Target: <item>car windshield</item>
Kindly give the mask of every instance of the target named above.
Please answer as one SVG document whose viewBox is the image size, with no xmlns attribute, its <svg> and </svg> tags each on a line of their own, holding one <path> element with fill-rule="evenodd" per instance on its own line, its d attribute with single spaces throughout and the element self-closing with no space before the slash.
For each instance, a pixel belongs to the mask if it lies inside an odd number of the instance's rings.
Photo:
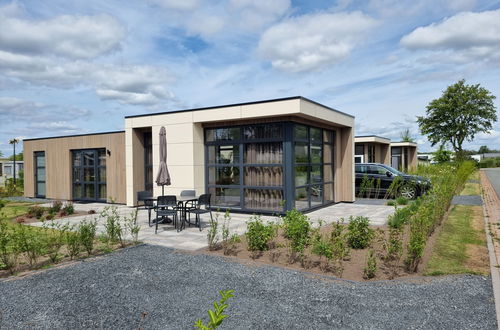
<svg viewBox="0 0 500 330">
<path fill-rule="evenodd" d="M 407 175 L 404 173 L 399 171 L 394 168 L 389 166 L 385 166 L 385 168 L 394 174 L 402 176 Z"/>
</svg>

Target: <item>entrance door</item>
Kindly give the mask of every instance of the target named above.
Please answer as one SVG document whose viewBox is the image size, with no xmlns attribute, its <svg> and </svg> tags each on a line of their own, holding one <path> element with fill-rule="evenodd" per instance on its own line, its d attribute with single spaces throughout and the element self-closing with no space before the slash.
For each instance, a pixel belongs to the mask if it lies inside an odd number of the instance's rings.
<svg viewBox="0 0 500 330">
<path fill-rule="evenodd" d="M 74 150 L 72 155 L 73 169 L 73 200 L 92 201 L 106 201 L 106 153 L 105 149 L 86 149 L 82 150 Z"/>
<path fill-rule="evenodd" d="M 41 198 L 45 198 L 46 192 L 46 181 L 45 177 L 46 173 L 45 156 L 45 151 L 34 152 L 35 176 L 35 197 Z"/>
</svg>

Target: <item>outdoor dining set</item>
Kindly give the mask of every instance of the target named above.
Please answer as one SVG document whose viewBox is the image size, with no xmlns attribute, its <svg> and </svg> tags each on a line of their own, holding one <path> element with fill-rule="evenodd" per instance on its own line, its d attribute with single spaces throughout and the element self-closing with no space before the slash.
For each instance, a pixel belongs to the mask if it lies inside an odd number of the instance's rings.
<svg viewBox="0 0 500 330">
<path fill-rule="evenodd" d="M 198 227 L 200 231 L 202 230 L 201 223 L 201 214 L 209 213 L 212 220 L 212 213 L 210 207 L 211 194 L 203 194 L 197 197 L 194 190 L 183 190 L 179 196 L 173 195 L 164 195 L 156 197 L 149 191 L 139 191 L 137 197 L 139 209 L 144 209 L 148 211 L 148 223 L 150 227 L 155 226 L 155 233 L 158 233 L 158 224 L 166 224 L 171 223 L 178 233 L 185 228 L 186 221 L 190 227 L 192 224 Z M 191 223 L 191 214 L 195 215 L 194 223 Z M 152 217 L 154 211 L 154 219 Z"/>
</svg>

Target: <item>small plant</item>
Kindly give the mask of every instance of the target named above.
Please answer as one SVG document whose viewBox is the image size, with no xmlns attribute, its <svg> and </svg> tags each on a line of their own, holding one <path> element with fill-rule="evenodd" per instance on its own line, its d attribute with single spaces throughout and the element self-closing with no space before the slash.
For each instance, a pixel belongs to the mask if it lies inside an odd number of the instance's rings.
<svg viewBox="0 0 500 330">
<path fill-rule="evenodd" d="M 228 255 L 230 251 L 230 246 L 229 242 L 230 238 L 229 223 L 230 225 L 231 218 L 229 210 L 226 210 L 225 214 L 224 215 L 224 220 L 222 226 L 221 235 L 222 233 L 222 243 L 224 251 L 224 255 Z"/>
<path fill-rule="evenodd" d="M 55 214 L 61 211 L 63 205 L 61 201 L 53 201 L 52 204 L 49 209 L 49 213 Z"/>
<path fill-rule="evenodd" d="M 400 197 L 397 197 L 395 201 L 396 201 L 397 205 L 407 205 L 408 203 L 408 199 L 402 196 L 398 196 Z"/>
<path fill-rule="evenodd" d="M 347 236 L 348 242 L 351 247 L 355 249 L 363 249 L 369 246 L 373 237 L 374 233 L 373 229 L 369 228 L 369 221 L 368 217 L 358 216 L 354 219 L 351 215 L 348 227 L 348 231 Z"/>
<path fill-rule="evenodd" d="M 218 240 L 218 236 L 219 216 L 219 212 L 216 212 L 214 219 L 213 217 L 209 222 L 209 228 L 207 233 L 207 237 L 209 248 L 209 250 L 213 250 L 217 249 Z"/>
<path fill-rule="evenodd" d="M 75 213 L 74 204 L 71 202 L 69 201 L 65 203 L 61 210 L 62 211 L 67 215 L 71 215 Z"/>
<path fill-rule="evenodd" d="M 127 228 L 131 235 L 134 244 L 138 244 L 138 237 L 140 230 L 140 226 L 137 221 L 137 216 L 138 212 L 137 209 L 133 211 L 132 211 L 130 215 L 130 217 L 125 217 L 124 219 L 125 223 L 125 227 Z"/>
<path fill-rule="evenodd" d="M 396 206 L 397 204 L 398 203 L 394 200 L 388 200 L 386 203 L 387 206 Z"/>
<path fill-rule="evenodd" d="M 49 223 L 44 223 L 44 228 L 46 229 L 46 233 L 45 237 L 46 241 L 45 244 L 47 252 L 51 261 L 55 263 L 59 260 L 59 254 L 60 250 L 65 243 L 66 233 L 68 229 L 68 225 L 62 225 L 58 223 L 51 222 Z"/>
<path fill-rule="evenodd" d="M 235 296 L 233 294 L 234 290 L 227 290 L 223 291 L 220 291 L 221 299 L 219 302 L 215 301 L 213 305 L 215 310 L 208 310 L 209 321 L 206 326 L 201 319 L 195 322 L 195 327 L 202 330 L 210 330 L 215 329 L 221 325 L 224 319 L 228 317 L 228 315 L 224 314 L 224 311 L 228 306 L 225 301 Z"/>
<path fill-rule="evenodd" d="M 34 228 L 24 225 L 17 225 L 15 228 L 15 233 L 19 248 L 21 252 L 25 254 L 29 262 L 30 268 L 36 264 L 39 257 L 44 254 L 44 240 L 44 236 L 45 232 L 38 229 L 39 228 Z"/>
<path fill-rule="evenodd" d="M 285 237 L 290 240 L 290 245 L 291 253 L 290 255 L 291 259 L 295 259 L 297 252 L 302 256 L 305 249 L 310 243 L 311 231 L 312 228 L 307 216 L 296 210 L 288 210 L 283 220 L 283 224 Z"/>
<path fill-rule="evenodd" d="M 87 220 L 85 219 L 79 224 L 78 229 L 80 241 L 83 247 L 90 256 L 93 252 L 94 246 L 94 242 L 96 235 L 96 228 L 97 224 L 96 220 Z"/>
<path fill-rule="evenodd" d="M 28 209 L 27 216 L 31 218 L 36 217 L 34 218 L 40 219 L 43 215 L 45 211 L 45 209 L 39 206 L 35 205 L 36 206 L 32 206 Z"/>
<path fill-rule="evenodd" d="M 323 267 L 322 266 L 323 272 L 327 270 L 329 265 L 329 261 L 333 258 L 333 249 L 331 244 L 330 241 L 326 240 L 320 235 L 317 235 L 313 241 L 312 246 L 311 252 L 314 254 L 318 255 L 320 258 L 320 265 L 324 263 L 323 262 L 322 258 L 325 257 L 325 261 Z"/>
<path fill-rule="evenodd" d="M 104 238 L 108 246 L 113 243 L 119 242 L 124 247 L 123 234 L 124 229 L 121 224 L 120 217 L 118 213 L 118 208 L 115 206 L 106 206 L 101 213 L 101 217 L 105 218 L 104 229 L 105 227 L 105 234 Z"/>
<path fill-rule="evenodd" d="M 0 218 L 0 261 L 8 271 L 12 274 L 15 272 L 18 262 L 19 253 L 20 253 L 16 238 L 13 231 L 10 228 L 6 221 Z"/>
<path fill-rule="evenodd" d="M 271 240 L 277 235 L 277 230 L 276 226 L 272 223 L 264 224 L 260 216 L 253 215 L 247 223 L 247 228 L 246 237 L 248 245 L 248 249 L 251 251 L 264 251 L 269 249 L 269 245 Z"/>
<path fill-rule="evenodd" d="M 65 234 L 65 242 L 67 246 L 68 254 L 71 260 L 72 260 L 79 255 L 81 250 L 81 246 L 80 233 L 74 231 L 76 227 L 70 227 L 72 228 L 68 228 L 68 230 Z"/>
<path fill-rule="evenodd" d="M 377 270 L 377 262 L 374 250 L 370 249 L 367 256 L 366 265 L 364 269 L 364 278 L 366 279 L 370 279 L 374 278 Z"/>
</svg>

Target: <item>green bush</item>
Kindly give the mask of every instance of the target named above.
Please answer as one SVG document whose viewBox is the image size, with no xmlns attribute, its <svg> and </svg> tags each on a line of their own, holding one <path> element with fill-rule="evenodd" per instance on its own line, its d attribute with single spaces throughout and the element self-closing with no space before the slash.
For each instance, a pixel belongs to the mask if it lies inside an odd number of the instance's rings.
<svg viewBox="0 0 500 330">
<path fill-rule="evenodd" d="M 276 226 L 272 223 L 264 224 L 260 216 L 253 215 L 247 223 L 247 228 L 246 237 L 249 251 L 264 251 L 269 249 L 269 245 L 271 240 L 275 238 L 277 234 L 277 230 Z"/>
<path fill-rule="evenodd" d="M 5 219 L 0 219 L 0 262 L 5 266 L 3 267 L 12 274 L 14 273 L 18 264 L 18 258 L 20 251 L 14 232 L 11 228 L 7 223 Z"/>
<path fill-rule="evenodd" d="M 94 241 L 96 237 L 96 226 L 97 224 L 95 220 L 87 220 L 85 219 L 79 224 L 78 229 L 79 236 L 81 244 L 88 254 L 91 255 L 93 251 L 94 247 Z"/>
<path fill-rule="evenodd" d="M 65 237 L 65 241 L 70 259 L 74 259 L 74 258 L 79 256 L 82 247 L 81 243 L 80 234 L 81 233 L 74 231 L 78 229 L 73 226 L 67 231 Z"/>
<path fill-rule="evenodd" d="M 397 205 L 407 205 L 408 203 L 408 199 L 402 196 L 398 196 L 400 197 L 397 197 L 395 201 L 396 201 Z"/>
<path fill-rule="evenodd" d="M 15 233 L 16 239 L 19 249 L 19 251 L 25 254 L 29 262 L 30 267 L 34 266 L 38 260 L 39 257 L 45 253 L 45 231 L 40 230 L 39 228 L 35 228 L 28 226 L 19 224 L 15 226 Z"/>
<path fill-rule="evenodd" d="M 291 249 L 293 253 L 302 253 L 309 244 L 310 237 L 311 231 L 311 225 L 307 216 L 296 210 L 287 211 L 285 216 L 283 219 L 283 224 L 285 237 L 289 239 L 291 245 Z"/>
<path fill-rule="evenodd" d="M 36 217 L 34 218 L 40 219 L 43 215 L 45 211 L 45 209 L 44 208 L 37 205 L 36 205 L 28 208 L 27 216 L 31 218 Z"/>
<path fill-rule="evenodd" d="M 374 250 L 369 250 L 366 262 L 366 266 L 364 268 L 364 278 L 367 279 L 371 279 L 375 277 L 377 269 L 377 262 Z"/>
<path fill-rule="evenodd" d="M 219 302 L 215 301 L 213 305 L 215 310 L 208 310 L 209 321 L 206 326 L 201 319 L 197 320 L 194 325 L 197 328 L 201 330 L 211 330 L 215 329 L 221 325 L 224 319 L 229 316 L 223 313 L 228 306 L 225 302 L 229 299 L 235 296 L 233 294 L 234 290 L 228 290 L 224 291 L 220 291 L 221 299 Z"/>
<path fill-rule="evenodd" d="M 348 228 L 347 239 L 350 246 L 355 249 L 363 249 L 369 246 L 373 237 L 374 233 L 373 229 L 369 228 L 369 220 L 367 217 L 359 216 L 355 217 L 351 216 L 349 221 Z"/>
<path fill-rule="evenodd" d="M 69 201 L 65 203 L 61 210 L 63 212 L 67 215 L 71 215 L 75 213 L 74 204 L 71 202 Z"/>
<path fill-rule="evenodd" d="M 52 204 L 49 209 L 49 213 L 55 213 L 53 214 L 60 212 L 63 206 L 62 202 L 60 201 L 53 201 Z"/>
</svg>

